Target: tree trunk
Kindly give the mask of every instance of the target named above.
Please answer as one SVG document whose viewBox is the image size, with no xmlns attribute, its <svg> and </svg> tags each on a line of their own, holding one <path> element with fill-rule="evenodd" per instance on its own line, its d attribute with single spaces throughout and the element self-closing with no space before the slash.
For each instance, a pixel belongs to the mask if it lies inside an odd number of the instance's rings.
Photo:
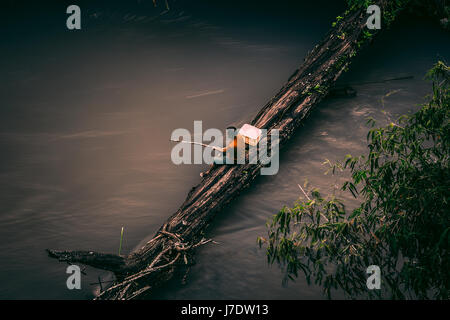
<svg viewBox="0 0 450 320">
<path fill-rule="evenodd" d="M 252 182 L 259 172 L 262 164 L 215 165 L 210 173 L 196 186 L 192 188 L 183 204 L 166 222 L 158 231 L 153 238 L 141 248 L 125 257 L 88 251 L 65 251 L 47 250 L 50 256 L 71 263 L 80 263 L 114 272 L 117 278 L 116 282 L 100 294 L 96 299 L 125 299 L 142 298 L 156 287 L 171 278 L 177 266 L 188 264 L 193 248 L 211 241 L 203 239 L 201 235 L 216 212 L 220 210 Z M 368 41 L 362 32 L 367 30 L 365 24 L 368 16 L 365 7 L 346 12 L 343 19 L 336 24 L 321 43 L 316 46 L 306 57 L 303 64 L 289 79 L 281 89 L 260 111 L 250 123 L 255 126 L 269 130 L 278 129 L 280 146 L 285 144 L 309 113 L 329 92 L 335 82 L 347 67 L 352 59 Z M 390 0 L 376 0 L 372 3 L 379 5 L 382 11 Z"/>
</svg>

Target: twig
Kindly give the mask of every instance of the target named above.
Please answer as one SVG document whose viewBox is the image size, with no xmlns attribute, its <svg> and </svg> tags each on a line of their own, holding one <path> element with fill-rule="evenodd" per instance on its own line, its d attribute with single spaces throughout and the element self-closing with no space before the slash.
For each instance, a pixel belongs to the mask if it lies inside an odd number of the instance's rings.
<svg viewBox="0 0 450 320">
<path fill-rule="evenodd" d="M 303 193 L 306 197 L 309 200 L 307 201 L 311 201 L 310 197 L 307 194 L 301 186 L 299 183 L 298 186 Z M 329 222 L 329 219 L 321 213 L 319 214 L 327 221 L 325 222 Z M 311 215 L 310 215 L 311 217 L 313 216 Z"/>
<path fill-rule="evenodd" d="M 307 194 L 301 186 L 299 183 L 298 186 L 303 193 L 309 201 L 311 200 Z"/>
</svg>

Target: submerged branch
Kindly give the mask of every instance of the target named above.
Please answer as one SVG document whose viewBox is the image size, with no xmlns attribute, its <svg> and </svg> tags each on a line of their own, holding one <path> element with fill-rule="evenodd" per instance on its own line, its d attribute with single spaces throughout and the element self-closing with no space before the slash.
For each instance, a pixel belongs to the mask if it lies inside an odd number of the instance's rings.
<svg viewBox="0 0 450 320">
<path fill-rule="evenodd" d="M 46 251 L 50 257 L 58 259 L 60 261 L 65 261 L 71 263 L 79 263 L 97 268 L 106 270 L 114 272 L 117 275 L 126 273 L 127 268 L 125 263 L 125 259 L 120 256 L 112 254 L 107 254 L 90 251 L 63 251 L 53 250 L 47 249 Z"/>
</svg>

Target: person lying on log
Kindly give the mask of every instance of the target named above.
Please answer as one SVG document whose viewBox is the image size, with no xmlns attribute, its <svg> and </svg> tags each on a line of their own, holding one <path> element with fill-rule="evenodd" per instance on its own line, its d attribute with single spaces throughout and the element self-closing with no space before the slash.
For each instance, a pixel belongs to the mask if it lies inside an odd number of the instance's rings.
<svg viewBox="0 0 450 320">
<path fill-rule="evenodd" d="M 213 163 L 207 171 L 199 173 L 202 178 L 203 177 L 209 174 L 215 166 L 222 164 L 232 164 L 236 163 L 237 155 L 237 144 L 238 146 L 237 137 L 237 128 L 233 126 L 226 127 L 226 132 L 228 140 L 232 140 L 226 147 L 222 148 L 221 153 L 213 157 Z M 228 151 L 232 149 L 234 150 L 232 152 Z"/>
</svg>

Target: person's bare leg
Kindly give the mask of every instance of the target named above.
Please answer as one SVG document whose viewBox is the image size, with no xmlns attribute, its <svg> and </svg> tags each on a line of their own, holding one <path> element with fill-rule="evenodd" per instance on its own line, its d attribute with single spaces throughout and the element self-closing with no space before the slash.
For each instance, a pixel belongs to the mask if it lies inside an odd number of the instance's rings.
<svg viewBox="0 0 450 320">
<path fill-rule="evenodd" d="M 209 168 L 207 171 L 203 172 L 200 173 L 200 176 L 203 177 L 208 176 L 211 171 L 217 164 L 213 163 Z"/>
<path fill-rule="evenodd" d="M 209 168 L 207 171 L 200 173 L 200 176 L 203 177 L 209 174 L 216 166 L 220 164 L 224 164 L 224 158 L 223 154 L 212 157 L 214 158 L 213 159 L 213 163 Z"/>
</svg>

